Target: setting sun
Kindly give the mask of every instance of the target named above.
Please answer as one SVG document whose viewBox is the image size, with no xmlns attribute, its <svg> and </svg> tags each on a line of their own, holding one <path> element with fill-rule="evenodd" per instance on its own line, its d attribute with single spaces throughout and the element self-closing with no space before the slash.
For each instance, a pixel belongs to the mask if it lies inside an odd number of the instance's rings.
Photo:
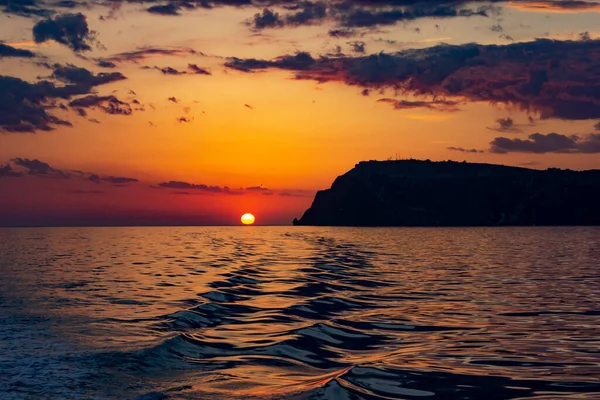
<svg viewBox="0 0 600 400">
<path fill-rule="evenodd" d="M 253 214 L 249 213 L 245 213 L 245 214 L 241 216 L 241 220 L 242 224 L 246 225 L 250 225 L 254 223 L 255 222 L 255 218 Z"/>
</svg>

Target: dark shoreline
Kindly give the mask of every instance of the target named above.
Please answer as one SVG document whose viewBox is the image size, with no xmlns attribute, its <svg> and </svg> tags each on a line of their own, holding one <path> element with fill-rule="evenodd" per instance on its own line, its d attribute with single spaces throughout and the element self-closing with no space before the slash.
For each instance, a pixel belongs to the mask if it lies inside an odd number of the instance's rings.
<svg viewBox="0 0 600 400">
<path fill-rule="evenodd" d="M 478 164 L 462 162 L 437 162 L 414 160 L 395 161 L 371 161 L 361 162 L 348 172 L 335 180 L 330 189 L 318 191 L 311 206 L 300 219 L 294 219 L 293 224 L 307 226 L 390 227 L 484 227 L 507 226 L 600 226 L 600 209 L 596 200 L 600 198 L 600 170 L 576 171 L 553 168 L 540 170 L 489 164 Z"/>
</svg>

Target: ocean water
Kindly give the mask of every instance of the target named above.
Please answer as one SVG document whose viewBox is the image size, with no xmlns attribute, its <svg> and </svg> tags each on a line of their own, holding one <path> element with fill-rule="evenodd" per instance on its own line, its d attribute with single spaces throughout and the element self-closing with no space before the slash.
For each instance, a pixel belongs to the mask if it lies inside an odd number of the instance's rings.
<svg viewBox="0 0 600 400">
<path fill-rule="evenodd" d="M 600 398 L 600 228 L 498 228 L 410 229 L 278 227 L 191 228 L 90 228 L 0 229 L 0 399 L 421 399 Z"/>
</svg>

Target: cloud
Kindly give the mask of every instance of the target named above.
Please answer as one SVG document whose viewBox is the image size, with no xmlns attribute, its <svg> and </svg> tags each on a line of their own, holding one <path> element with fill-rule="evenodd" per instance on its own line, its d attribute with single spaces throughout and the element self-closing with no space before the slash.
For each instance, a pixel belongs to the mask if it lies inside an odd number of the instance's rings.
<svg viewBox="0 0 600 400">
<path fill-rule="evenodd" d="M 222 188 L 218 186 L 211 186 L 203 184 L 193 184 L 185 182 L 179 181 L 170 181 L 168 182 L 159 183 L 158 186 L 162 188 L 174 189 L 191 190 L 196 190 L 205 192 L 216 193 L 228 192 L 230 188 L 226 187 Z"/>
<path fill-rule="evenodd" d="M 267 28 L 280 28 L 286 26 L 294 26 L 309 25 L 317 21 L 323 20 L 327 15 L 327 8 L 325 4 L 321 2 L 316 2 L 314 3 L 306 1 L 298 4 L 295 8 L 300 10 L 294 13 L 290 13 L 283 16 L 276 12 L 268 8 L 264 8 L 261 13 L 255 13 L 250 23 L 254 30 L 261 30 Z"/>
<path fill-rule="evenodd" d="M 392 88 L 419 95 L 432 95 L 461 98 L 472 101 L 483 101 L 514 105 L 525 111 L 539 112 L 542 118 L 557 118 L 573 120 L 600 118 L 600 71 L 597 67 L 600 63 L 600 40 L 580 41 L 560 41 L 540 39 L 530 42 L 513 43 L 505 45 L 479 45 L 474 43 L 461 45 L 440 45 L 428 48 L 406 50 L 390 54 L 382 53 L 365 56 L 323 56 L 316 58 L 305 52 L 283 56 L 270 60 L 229 58 L 225 66 L 245 72 L 274 68 L 295 71 L 297 79 L 308 79 L 320 82 L 337 81 L 368 88 Z"/>
<path fill-rule="evenodd" d="M 498 126 L 494 127 L 488 127 L 488 129 L 500 132 L 520 133 L 523 131 L 522 130 L 518 128 L 513 119 L 509 117 L 505 117 L 507 118 L 500 118 L 495 121 Z"/>
<path fill-rule="evenodd" d="M 237 69 L 244 72 L 250 72 L 257 69 L 278 68 L 292 70 L 307 70 L 315 65 L 316 61 L 308 52 L 299 52 L 292 56 L 290 55 L 283 56 L 278 58 L 273 61 L 249 59 L 230 58 L 225 64 L 226 67 Z"/>
<path fill-rule="evenodd" d="M 80 182 L 87 181 L 99 184 L 105 182 L 117 186 L 121 186 L 133 183 L 138 182 L 138 179 L 128 177 L 116 176 L 105 176 L 94 173 L 75 170 L 64 170 L 56 169 L 47 163 L 37 159 L 19 158 L 13 158 L 4 166 L 0 165 L 0 177 L 16 177 L 33 176 L 46 178 L 67 179 L 74 181 L 80 180 Z"/>
<path fill-rule="evenodd" d="M 120 100 L 112 95 L 107 96 L 91 95 L 90 95 L 74 100 L 69 103 L 71 107 L 94 108 L 98 108 L 109 114 L 128 115 L 132 114 L 132 109 L 129 103 Z"/>
<path fill-rule="evenodd" d="M 402 110 L 406 109 L 423 108 L 440 111 L 458 111 L 457 102 L 445 100 L 419 101 L 415 101 L 399 100 L 388 98 L 383 98 L 376 101 L 379 102 L 383 102 L 391 104 L 394 108 Z"/>
<path fill-rule="evenodd" d="M 270 191 L 270 189 L 262 187 L 262 185 L 260 186 L 246 187 L 245 190 L 248 191 L 262 192 L 263 191 Z"/>
<path fill-rule="evenodd" d="M 13 14 L 25 17 L 38 16 L 47 16 L 51 14 L 52 10 L 41 7 L 37 0 L 0 0 L 0 6 L 4 6 L 4 12 L 9 14 Z"/>
<path fill-rule="evenodd" d="M 333 29 L 328 31 L 328 35 L 332 37 L 341 38 L 339 37 L 345 38 L 349 38 L 355 36 L 359 34 L 354 30 L 350 29 Z"/>
<path fill-rule="evenodd" d="M 175 16 L 180 15 L 178 11 L 179 11 L 179 6 L 176 5 L 172 3 L 168 3 L 170 4 L 161 5 L 157 5 L 149 7 L 146 11 L 150 13 L 162 15 L 171 15 Z"/>
<path fill-rule="evenodd" d="M 175 189 L 180 191 L 171 193 L 178 194 L 193 194 L 197 191 L 202 193 L 206 192 L 211 193 L 220 193 L 230 195 L 242 195 L 245 193 L 259 193 L 264 194 L 272 192 L 270 189 L 259 186 L 254 186 L 242 188 L 238 190 L 232 190 L 227 186 L 213 186 L 202 184 L 196 184 L 180 181 L 171 181 L 167 182 L 158 183 L 158 188 Z"/>
<path fill-rule="evenodd" d="M 468 9 L 458 8 L 454 5 L 435 5 L 427 7 L 421 4 L 410 7 L 387 9 L 371 9 L 361 8 L 355 9 L 348 13 L 344 13 L 340 15 L 340 22 L 342 26 L 349 27 L 371 27 L 381 25 L 392 25 L 400 21 L 408 21 L 423 18 L 443 18 L 480 16 L 487 17 L 492 6 L 484 6 L 477 9 Z"/>
<path fill-rule="evenodd" d="M 163 74 L 168 75 L 176 75 L 185 74 L 185 72 L 181 72 L 171 67 L 162 67 L 164 68 L 155 67 L 155 68 L 160 70 Z"/>
<path fill-rule="evenodd" d="M 257 13 L 253 15 L 252 25 L 255 30 L 261 30 L 267 28 L 278 28 L 284 26 L 284 22 L 280 16 L 279 13 L 275 12 L 268 8 L 264 8 L 262 13 Z"/>
<path fill-rule="evenodd" d="M 134 178 L 115 176 L 108 176 L 106 177 L 102 177 L 98 180 L 102 181 L 117 185 L 121 185 L 131 183 L 138 182 L 138 179 Z"/>
<path fill-rule="evenodd" d="M 483 153 L 486 151 L 482 150 L 479 150 L 474 148 L 470 149 L 466 149 L 461 147 L 447 147 L 447 150 L 462 152 L 467 153 Z"/>
<path fill-rule="evenodd" d="M 322 2 L 317 2 L 313 3 L 308 1 L 300 3 L 301 10 L 295 13 L 288 15 L 286 15 L 285 19 L 287 25 L 293 25 L 293 26 L 310 24 L 316 21 L 326 18 L 327 14 L 327 9 L 326 5 Z"/>
<path fill-rule="evenodd" d="M 32 58 L 36 54 L 28 50 L 15 48 L 4 43 L 0 42 L 0 57 L 15 57 Z"/>
<path fill-rule="evenodd" d="M 527 140 L 517 139 L 511 139 L 503 137 L 495 138 L 490 144 L 490 152 L 499 154 L 503 154 L 515 152 L 524 153 L 535 153 L 539 154 L 550 153 L 571 153 L 594 154 L 600 153 L 600 134 L 589 134 L 585 136 L 571 135 L 569 136 L 556 133 L 543 134 L 535 133 L 529 136 Z"/>
<path fill-rule="evenodd" d="M 113 56 L 102 58 L 106 62 L 114 63 L 127 62 L 138 62 L 154 56 L 176 56 L 181 57 L 189 55 L 203 55 L 205 54 L 189 48 L 170 48 L 148 47 L 143 47 L 133 51 L 124 52 L 112 55 Z"/>
<path fill-rule="evenodd" d="M 172 67 L 166 66 L 168 67 L 143 67 L 143 69 L 156 69 L 160 71 L 166 75 L 184 75 L 188 74 L 207 75 L 212 75 L 212 73 L 206 69 L 200 67 L 196 64 L 188 64 L 188 71 L 182 71 Z"/>
<path fill-rule="evenodd" d="M 568 12 L 577 12 L 600 11 L 600 4 L 595 2 L 574 0 L 547 0 L 545 1 L 513 1 L 509 2 L 509 6 L 525 11 L 559 12 L 561 13 Z"/>
<path fill-rule="evenodd" d="M 600 122 L 599 122 L 594 125 L 594 129 L 599 130 L 600 130 Z"/>
<path fill-rule="evenodd" d="M 19 177 L 24 175 L 24 173 L 22 172 L 16 171 L 15 172 L 9 164 L 5 165 L 0 165 L 0 178 L 7 177 Z"/>
<path fill-rule="evenodd" d="M 32 133 L 38 130 L 48 131 L 53 129 L 57 125 L 72 125 L 67 121 L 63 120 L 49 113 L 47 109 L 51 108 L 50 100 L 58 98 L 67 98 L 74 95 L 86 93 L 88 89 L 74 85 L 69 85 L 58 87 L 47 81 L 43 81 L 33 84 L 14 77 L 0 75 L 0 119 L 0 129 L 9 132 L 21 132 Z"/>
<path fill-rule="evenodd" d="M 365 46 L 366 46 L 365 42 L 361 41 L 354 41 L 348 43 L 351 47 L 352 51 L 358 53 L 365 53 Z"/>
<path fill-rule="evenodd" d="M 193 73 L 203 75 L 212 75 L 211 72 L 206 69 L 202 68 L 195 64 L 188 64 L 188 69 L 192 71 Z"/>
<path fill-rule="evenodd" d="M 119 72 L 105 73 L 101 73 L 95 75 L 85 68 L 80 68 L 70 64 L 63 66 L 55 63 L 53 76 L 58 79 L 78 85 L 91 87 L 117 81 L 128 79 Z"/>
<path fill-rule="evenodd" d="M 435 1 L 426 3 L 421 1 L 392 1 L 350 1 L 327 4 L 323 2 L 313 2 L 307 1 L 301 2 L 294 6 L 283 6 L 298 11 L 282 15 L 269 8 L 264 8 L 261 13 L 256 13 L 248 23 L 257 31 L 268 28 L 281 28 L 285 26 L 292 26 L 311 25 L 323 21 L 329 17 L 337 21 L 338 25 L 347 29 L 344 30 L 336 29 L 329 31 L 330 36 L 339 37 L 348 37 L 352 31 L 346 28 L 368 28 L 383 25 L 393 25 L 400 21 L 410 21 L 422 18 L 443 18 L 481 16 L 487 17 L 489 12 L 496 9 L 489 5 L 482 6 L 476 9 L 462 8 L 459 3 L 467 3 L 467 1 Z M 270 5 L 279 5 L 288 3 L 275 1 Z"/>
<path fill-rule="evenodd" d="M 54 129 L 58 125 L 71 126 L 70 122 L 59 118 L 50 113 L 50 109 L 58 107 L 64 110 L 69 109 L 57 100 L 64 99 L 68 100 L 74 96 L 89 94 L 96 86 L 126 79 L 120 72 L 102 73 L 95 75 L 87 69 L 70 64 L 65 65 L 57 64 L 52 65 L 44 63 L 40 65 L 53 69 L 52 78 L 61 82 L 61 84 L 45 80 L 35 83 L 30 83 L 15 77 L 5 76 L 0 76 L 0 125 L 0 129 L 9 132 L 16 132 L 33 133 L 40 130 L 46 131 Z M 95 95 L 91 95 L 87 98 L 75 100 L 71 102 L 75 107 L 88 107 L 91 98 L 99 98 Z M 105 111 L 113 113 L 121 113 L 125 108 L 124 102 L 120 107 L 114 108 L 105 103 Z M 117 104 L 112 99 L 104 98 L 96 101 L 100 103 L 108 99 L 113 105 Z M 85 111 L 80 108 L 75 111 L 81 116 L 85 116 Z"/>
<path fill-rule="evenodd" d="M 76 14 L 65 14 L 59 15 L 54 18 L 47 18 L 35 24 L 33 28 L 33 35 L 36 43 L 41 43 L 50 40 L 54 40 L 59 43 L 64 44 L 76 52 L 91 50 L 90 43 L 95 41 L 92 32 L 89 30 L 86 18 L 81 12 Z"/>
<path fill-rule="evenodd" d="M 101 59 L 98 59 L 96 63 L 97 66 L 103 68 L 115 68 L 116 66 L 116 64 L 112 62 Z"/>
<path fill-rule="evenodd" d="M 24 174 L 33 175 L 52 177 L 59 178 L 68 179 L 68 174 L 60 170 L 56 169 L 52 167 L 48 164 L 39 160 L 35 159 L 31 160 L 26 158 L 17 158 L 10 160 L 14 166 L 19 167 L 23 169 Z"/>
</svg>

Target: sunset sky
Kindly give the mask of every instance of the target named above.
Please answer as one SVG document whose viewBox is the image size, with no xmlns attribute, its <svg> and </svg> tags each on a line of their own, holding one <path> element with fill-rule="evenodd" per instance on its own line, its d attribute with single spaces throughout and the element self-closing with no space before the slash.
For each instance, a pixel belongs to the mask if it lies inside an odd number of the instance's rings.
<svg viewBox="0 0 600 400">
<path fill-rule="evenodd" d="M 399 158 L 484 162 L 544 169 L 550 167 L 588 169 L 600 167 L 600 1 L 519 1 L 379 0 L 314 2 L 230 0 L 207 0 L 162 2 L 0 0 L 0 213 L 0 225 L 89 225 L 238 224 L 242 213 L 253 212 L 258 224 L 288 224 L 310 206 L 315 192 L 326 187 L 361 160 Z"/>
</svg>

